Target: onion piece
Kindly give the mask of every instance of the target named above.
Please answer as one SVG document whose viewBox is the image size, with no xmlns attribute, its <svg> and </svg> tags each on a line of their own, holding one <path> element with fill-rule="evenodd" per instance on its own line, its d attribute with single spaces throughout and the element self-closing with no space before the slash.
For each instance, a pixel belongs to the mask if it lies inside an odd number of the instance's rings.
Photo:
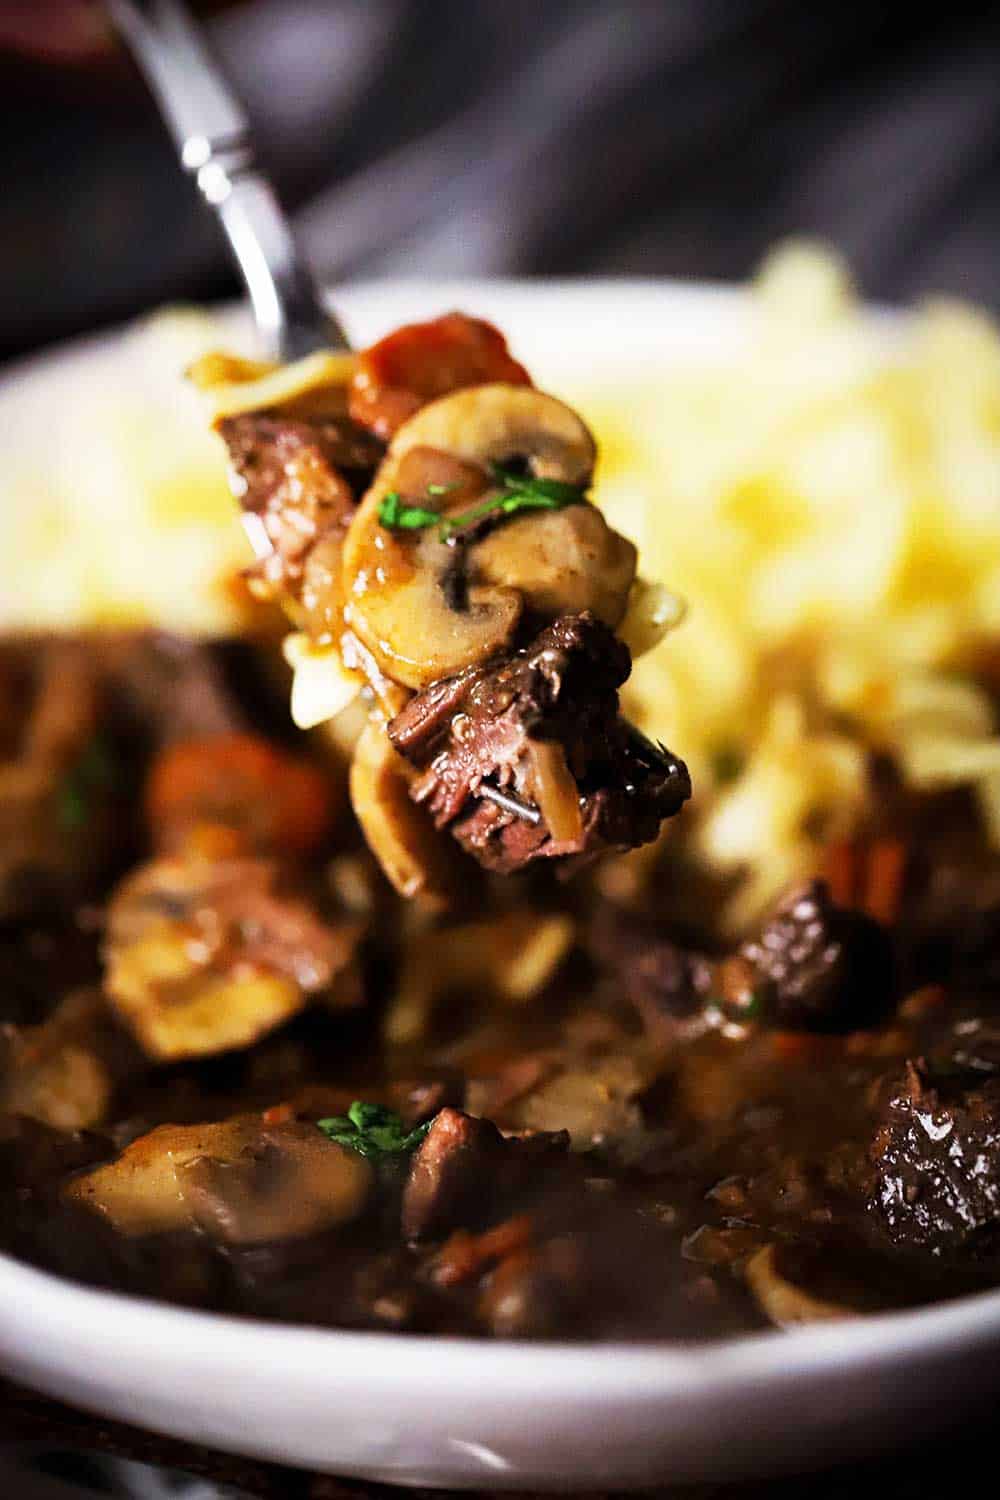
<svg viewBox="0 0 1000 1500">
<path fill-rule="evenodd" d="M 532 769 L 532 795 L 540 810 L 554 842 L 576 842 L 582 837 L 583 829 L 579 790 L 567 764 L 565 752 L 561 744 L 553 741 L 530 741 L 528 748 Z"/>
<path fill-rule="evenodd" d="M 760 1308 L 775 1325 L 783 1328 L 802 1323 L 848 1319 L 859 1315 L 853 1308 L 814 1296 L 801 1287 L 782 1276 L 777 1267 L 775 1246 L 770 1244 L 757 1251 L 746 1263 L 744 1269 L 745 1278 Z"/>
<path fill-rule="evenodd" d="M 338 647 L 334 645 L 316 646 L 304 633 L 296 632 L 286 637 L 282 646 L 283 656 L 293 671 L 290 706 L 292 719 L 298 728 L 308 730 L 334 717 L 345 709 L 359 693 L 363 684 L 361 678 L 344 666 Z"/>
<path fill-rule="evenodd" d="M 407 900 L 417 900 L 425 910 L 440 911 L 451 905 L 456 889 L 457 871 L 452 867 L 450 847 L 438 838 L 427 812 L 410 800 L 408 791 L 413 769 L 393 750 L 382 721 L 372 718 L 359 738 L 350 771 L 350 793 L 353 809 L 368 844 L 395 890 Z"/>
<path fill-rule="evenodd" d="M 669 632 L 682 622 L 687 611 L 686 601 L 661 583 L 637 577 L 631 587 L 624 617 L 617 632 L 628 647 L 634 661 L 655 648 Z"/>
</svg>

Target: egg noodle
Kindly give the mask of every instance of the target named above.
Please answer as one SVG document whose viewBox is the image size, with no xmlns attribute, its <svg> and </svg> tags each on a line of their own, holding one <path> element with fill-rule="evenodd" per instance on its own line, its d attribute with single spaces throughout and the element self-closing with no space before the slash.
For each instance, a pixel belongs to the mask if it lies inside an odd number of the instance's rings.
<svg viewBox="0 0 1000 1500">
<path fill-rule="evenodd" d="M 681 370 L 623 397 L 639 406 L 622 426 L 623 392 L 605 405 L 585 405 L 606 456 L 597 495 L 612 522 L 636 541 L 646 575 L 667 580 L 690 604 L 684 623 L 636 666 L 626 702 L 644 728 L 680 748 L 692 768 L 696 811 L 682 820 L 695 851 L 712 866 L 751 872 L 730 914 L 734 926 L 752 918 L 789 880 L 815 864 L 820 844 L 849 829 L 866 808 L 870 752 L 889 752 L 913 788 L 972 783 L 994 836 L 1000 839 L 1000 749 L 990 694 L 977 682 L 1000 632 L 1000 336 L 986 315 L 952 301 L 930 302 L 903 321 L 879 320 L 856 299 L 843 264 L 824 251 L 800 244 L 772 255 L 756 282 L 745 347 L 725 363 Z"/>
</svg>

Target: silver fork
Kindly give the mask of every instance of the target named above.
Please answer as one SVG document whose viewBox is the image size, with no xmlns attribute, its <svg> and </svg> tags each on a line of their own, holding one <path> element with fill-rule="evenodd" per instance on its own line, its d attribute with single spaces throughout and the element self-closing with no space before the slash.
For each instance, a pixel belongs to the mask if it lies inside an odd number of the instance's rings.
<svg viewBox="0 0 1000 1500">
<path fill-rule="evenodd" d="M 192 175 L 207 205 L 217 213 L 250 297 L 257 326 L 268 353 L 283 360 L 296 359 L 319 348 L 347 350 L 350 344 L 338 319 L 326 308 L 271 183 L 258 164 L 247 117 L 212 56 L 199 27 L 180 0 L 107 0 L 108 10 L 143 73 L 179 151 L 181 166 Z"/>
</svg>

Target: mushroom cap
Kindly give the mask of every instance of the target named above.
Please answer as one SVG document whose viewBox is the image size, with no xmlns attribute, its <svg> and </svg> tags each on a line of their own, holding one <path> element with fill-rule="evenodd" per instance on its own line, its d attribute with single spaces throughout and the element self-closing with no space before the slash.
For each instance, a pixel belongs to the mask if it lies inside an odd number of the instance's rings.
<svg viewBox="0 0 1000 1500">
<path fill-rule="evenodd" d="M 614 630 L 624 618 L 638 562 L 635 545 L 609 527 L 602 513 L 593 504 L 576 504 L 557 511 L 530 512 L 512 519 L 488 534 L 475 548 L 474 576 L 491 585 L 515 588 L 533 614 L 547 618 L 590 611 Z"/>
<path fill-rule="evenodd" d="M 595 456 L 594 439 L 581 419 L 563 403 L 530 387 L 497 384 L 463 389 L 426 406 L 399 429 L 372 486 L 351 522 L 344 548 L 342 590 L 345 620 L 390 678 L 417 690 L 491 657 L 510 643 L 524 608 L 524 597 L 516 583 L 516 570 L 506 567 L 504 582 L 476 578 L 474 545 L 464 608 L 451 607 L 441 583 L 457 554 L 432 532 L 401 535 L 382 526 L 378 512 L 386 494 L 403 488 L 400 477 L 405 458 L 417 448 L 436 450 L 485 469 L 517 459 L 526 461 L 534 476 L 584 487 L 591 478 Z M 448 495 L 428 495 L 420 504 L 443 513 L 450 507 Z"/>
<path fill-rule="evenodd" d="M 461 460 L 485 466 L 508 463 L 518 457 L 526 460 L 535 476 L 584 487 L 591 480 L 597 451 L 592 434 L 578 414 L 558 399 L 528 386 L 494 384 L 462 389 L 425 406 L 399 430 L 391 444 L 383 467 L 401 459 L 412 447 L 423 446 L 442 450 Z"/>
<path fill-rule="evenodd" d="M 162 1125 L 135 1140 L 116 1158 L 70 1180 L 65 1195 L 104 1217 L 120 1234 L 139 1235 L 197 1226 L 214 1239 L 234 1244 L 261 1242 L 316 1233 L 356 1219 L 367 1205 L 374 1185 L 372 1166 L 355 1152 L 326 1139 L 314 1125 L 293 1121 L 268 1126 L 257 1116 L 246 1115 L 204 1124 Z"/>
</svg>

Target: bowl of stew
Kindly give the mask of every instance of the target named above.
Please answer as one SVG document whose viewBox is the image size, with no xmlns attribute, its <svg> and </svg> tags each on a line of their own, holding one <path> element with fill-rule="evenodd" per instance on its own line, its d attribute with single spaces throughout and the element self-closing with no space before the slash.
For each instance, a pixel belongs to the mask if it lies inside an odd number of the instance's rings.
<svg viewBox="0 0 1000 1500">
<path fill-rule="evenodd" d="M 11 1374 L 92 1409 L 262 1456 L 400 1482 L 496 1486 L 642 1482 L 767 1470 L 871 1447 L 989 1396 L 1000 1327 L 1000 862 L 996 842 L 1000 526 L 986 501 L 1000 474 L 989 403 L 1000 399 L 1000 343 L 980 314 L 940 305 L 892 319 L 863 309 L 834 262 L 794 248 L 774 258 L 751 292 L 645 285 L 364 287 L 342 299 L 359 344 L 458 306 L 498 324 L 539 385 L 570 397 L 598 436 L 597 506 L 633 542 L 671 628 L 619 687 L 644 770 L 665 739 L 690 771 L 691 801 L 639 847 L 556 872 L 554 859 L 462 859 L 446 903 L 401 895 L 357 802 L 358 704 L 338 702 L 332 720 L 301 706 L 332 691 L 313 646 L 281 649 L 290 623 L 247 577 L 221 445 L 178 372 L 245 337 L 242 321 L 174 314 L 15 372 L 0 391 L 0 413 L 13 439 L 11 513 L 19 549 L 0 614 L 0 961 L 5 981 L 0 1084 L 0 1349 Z M 229 429 L 254 475 L 307 473 L 318 416 L 273 406 L 265 432 Z M 579 708 L 606 661 L 586 628 L 549 640 Z M 477 735 L 515 704 L 533 724 L 542 710 L 510 677 L 460 702 Z M 349 450 L 360 473 L 371 459 L 366 436 Z"/>
</svg>

